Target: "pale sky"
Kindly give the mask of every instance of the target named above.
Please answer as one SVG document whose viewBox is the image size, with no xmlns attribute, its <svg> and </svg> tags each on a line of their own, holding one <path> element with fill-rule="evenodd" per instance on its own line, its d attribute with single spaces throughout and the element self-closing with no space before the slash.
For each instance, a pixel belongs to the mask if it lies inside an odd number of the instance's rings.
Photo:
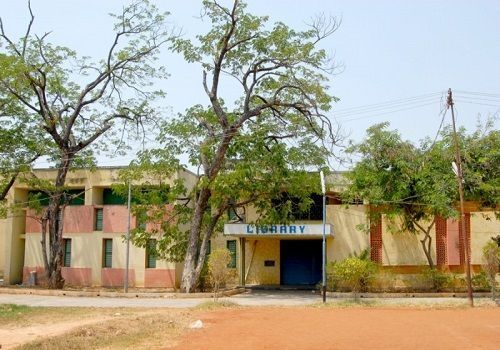
<svg viewBox="0 0 500 350">
<path fill-rule="evenodd" d="M 480 115 L 482 119 L 500 112 L 500 0 L 460 1 L 383 1 L 319 1 L 251 0 L 248 9 L 256 15 L 270 15 L 270 22 L 281 21 L 297 29 L 306 29 L 305 23 L 318 12 L 342 17 L 342 24 L 339 30 L 324 42 L 323 46 L 343 65 L 343 70 L 333 77 L 330 83 L 331 93 L 341 99 L 330 114 L 332 119 L 337 120 L 346 134 L 356 141 L 361 141 L 367 127 L 386 120 L 406 138 L 415 141 L 427 137 L 434 137 L 441 121 L 441 96 L 451 87 L 455 92 L 458 124 L 473 130 Z M 49 37 L 54 42 L 72 48 L 80 54 L 101 58 L 113 39 L 112 25 L 108 12 L 117 12 L 128 1 L 108 0 L 31 0 L 35 18 L 34 33 L 52 32 Z M 166 47 L 161 57 L 171 77 L 161 85 L 167 93 L 164 103 L 174 113 L 180 113 L 190 106 L 199 103 L 206 105 L 208 101 L 201 86 L 201 70 L 198 66 L 186 64 L 181 57 L 167 52 Z M 182 27 L 185 37 L 190 38 L 207 28 L 207 24 L 200 21 L 201 0 L 167 1 L 151 0 L 162 9 L 171 12 L 170 21 L 173 26 Z M 17 37 L 23 33 L 29 20 L 26 0 L 0 0 L 0 12 L 6 31 Z M 100 165 L 126 165 L 129 159 L 100 160 Z M 448 112 L 444 124 L 452 122 Z M 398 100 L 390 105 L 384 102 Z"/>
</svg>

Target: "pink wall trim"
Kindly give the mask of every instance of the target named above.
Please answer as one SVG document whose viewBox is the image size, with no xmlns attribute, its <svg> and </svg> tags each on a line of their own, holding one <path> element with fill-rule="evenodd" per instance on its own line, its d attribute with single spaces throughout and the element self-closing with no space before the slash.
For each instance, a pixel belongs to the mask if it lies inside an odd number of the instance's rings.
<svg viewBox="0 0 500 350">
<path fill-rule="evenodd" d="M 103 232 L 108 233 L 124 233 L 127 231 L 128 219 L 128 211 L 126 206 L 120 205 L 104 205 L 103 208 Z M 131 228 L 135 228 L 135 217 L 131 216 Z"/>
<path fill-rule="evenodd" d="M 459 221 L 454 220 L 452 219 L 448 219 L 446 225 L 447 223 L 447 255 L 448 265 L 460 265 L 460 250 L 459 227 Z"/>
<path fill-rule="evenodd" d="M 65 280 L 66 285 L 81 286 L 91 286 L 92 282 L 92 268 L 84 268 L 62 267 L 62 275 Z"/>
<path fill-rule="evenodd" d="M 24 266 L 23 269 L 23 284 L 26 285 L 28 284 L 29 276 L 31 271 L 36 271 L 36 285 L 44 285 L 46 282 L 45 271 L 44 267 L 38 266 L 34 267 Z"/>
<path fill-rule="evenodd" d="M 101 273 L 101 285 L 107 287 L 122 287 L 124 284 L 125 269 L 121 268 L 102 268 Z M 129 277 L 128 279 L 129 283 L 130 288 L 131 287 L 135 286 L 135 269 L 129 269 Z"/>
<path fill-rule="evenodd" d="M 145 269 L 145 277 L 144 286 L 147 288 L 171 288 L 175 286 L 175 269 Z"/>
<path fill-rule="evenodd" d="M 91 233 L 94 229 L 94 206 L 67 206 L 64 212 L 64 224 L 63 228 L 65 233 Z"/>
<path fill-rule="evenodd" d="M 25 232 L 28 233 L 40 233 L 42 232 L 41 223 L 37 218 L 39 217 L 34 209 L 27 209 L 26 212 L 26 219 Z"/>
<path fill-rule="evenodd" d="M 65 233 L 89 233 L 94 231 L 94 206 L 66 206 L 64 213 L 64 224 L 63 228 Z M 26 222 L 25 233 L 42 233 L 41 222 L 36 218 L 39 217 L 33 209 L 28 209 L 26 215 Z"/>
</svg>

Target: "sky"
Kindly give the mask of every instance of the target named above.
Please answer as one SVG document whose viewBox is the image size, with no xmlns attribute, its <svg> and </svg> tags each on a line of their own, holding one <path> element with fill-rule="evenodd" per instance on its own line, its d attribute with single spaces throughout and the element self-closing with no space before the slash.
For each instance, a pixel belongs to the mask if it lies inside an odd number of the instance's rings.
<svg viewBox="0 0 500 350">
<path fill-rule="evenodd" d="M 500 0 L 458 1 L 398 1 L 394 0 L 362 1 L 319 1 L 247 0 L 249 13 L 270 16 L 270 22 L 281 21 L 296 29 L 305 29 L 311 18 L 320 13 L 343 19 L 339 30 L 323 42 L 322 47 L 334 56 L 340 68 L 330 79 L 330 93 L 340 99 L 328 116 L 339 124 L 346 138 L 361 142 L 369 126 L 386 121 L 406 139 L 416 142 L 426 137 L 434 138 L 442 120 L 442 110 L 446 92 L 450 87 L 454 93 L 458 125 L 473 131 L 477 123 L 500 112 Z M 98 58 L 103 57 L 113 38 L 112 23 L 107 13 L 119 11 L 129 1 L 107 0 L 31 0 L 35 18 L 34 33 L 52 32 L 49 37 L 52 42 L 72 48 L 80 54 Z M 168 93 L 163 102 L 171 114 L 182 113 L 187 107 L 200 103 L 205 105 L 209 102 L 203 91 L 201 67 L 186 63 L 180 56 L 164 51 L 161 59 L 171 76 L 160 85 Z M 163 10 L 171 12 L 168 25 L 182 30 L 184 36 L 189 39 L 207 30 L 209 24 L 200 19 L 201 1 L 189 0 L 153 1 Z M 0 13 L 6 31 L 16 37 L 23 34 L 29 19 L 26 0 L 0 0 Z M 100 158 L 99 165 L 126 165 L 133 155 L 118 159 Z M 443 125 L 451 124 L 451 114 L 447 112 Z"/>
</svg>

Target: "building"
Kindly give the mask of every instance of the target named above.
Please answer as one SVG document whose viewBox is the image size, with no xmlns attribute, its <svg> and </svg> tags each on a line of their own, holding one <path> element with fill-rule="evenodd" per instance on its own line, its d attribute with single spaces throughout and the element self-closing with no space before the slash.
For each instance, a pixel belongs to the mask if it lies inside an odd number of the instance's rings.
<svg viewBox="0 0 500 350">
<path fill-rule="evenodd" d="M 313 285 L 322 280 L 322 200 L 320 196 L 316 196 L 310 212 L 304 215 L 291 225 L 281 225 L 277 223 L 273 225 L 257 226 L 245 223 L 230 223 L 225 225 L 224 234 L 215 239 L 213 246 L 226 247 L 233 252 L 233 265 L 237 272 L 240 284 L 256 285 Z M 365 204 L 356 204 L 347 206 L 339 201 L 338 190 L 345 184 L 341 173 L 331 174 L 328 183 L 326 213 L 326 241 L 327 261 L 339 261 L 368 249 L 371 259 L 385 269 L 396 273 L 409 274 L 419 272 L 428 265 L 426 257 L 422 249 L 419 236 L 408 233 L 395 234 L 390 231 L 385 220 L 376 225 L 370 225 L 365 212 L 370 208 Z M 431 233 L 432 239 L 431 253 L 434 263 L 440 268 L 455 272 L 463 272 L 465 268 L 464 241 L 458 220 L 437 218 Z M 466 229 L 471 251 L 470 262 L 474 271 L 479 271 L 483 263 L 482 256 L 482 247 L 500 232 L 500 225 L 493 212 L 483 211 L 475 203 L 469 203 L 466 207 Z M 245 221 L 250 223 L 257 219 L 257 213 L 248 207 Z M 359 229 L 360 225 L 368 229 L 366 233 Z"/>
<path fill-rule="evenodd" d="M 128 212 L 125 198 L 114 196 L 111 186 L 119 182 L 119 168 L 100 168 L 95 171 L 80 170 L 73 171 L 68 174 L 67 185 L 75 196 L 64 212 L 64 265 L 62 273 L 68 285 L 117 287 L 123 286 L 126 263 L 126 244 L 124 239 L 128 224 Z M 35 272 L 39 283 L 44 280 L 44 272 L 41 242 L 41 224 L 34 209 L 19 209 L 0 222 L 0 262 L 5 284 L 27 284 L 31 272 Z M 173 288 L 177 283 L 181 269 L 176 264 L 154 258 L 146 249 L 135 247 L 130 245 L 129 286 Z M 30 191 L 23 183 L 16 183 L 9 193 L 8 202 L 27 203 Z M 168 181 L 173 181 L 178 178 L 184 178 L 187 187 L 194 185 L 196 176 L 188 171 L 180 171 Z M 55 170 L 36 170 L 36 175 L 43 179 L 52 179 L 55 175 Z M 131 216 L 131 227 L 135 228 L 137 224 L 135 218 Z"/>
<path fill-rule="evenodd" d="M 118 287 L 124 285 L 126 248 L 124 237 L 127 230 L 128 211 L 124 199 L 114 196 L 110 186 L 119 182 L 118 175 L 120 168 L 100 168 L 95 171 L 76 170 L 68 175 L 67 184 L 76 195 L 64 213 L 64 245 L 65 249 L 63 275 L 68 285 Z M 246 208 L 244 222 L 228 222 L 223 231 L 211 240 L 211 250 L 220 247 L 229 249 L 232 254 L 232 260 L 228 268 L 234 271 L 241 285 L 313 285 L 321 280 L 322 244 L 323 227 L 322 222 L 322 196 L 313 196 L 314 203 L 309 212 L 298 215 L 296 221 L 288 225 L 277 224 L 262 226 L 251 225 L 258 218 L 256 211 L 250 207 Z M 366 217 L 367 205 L 357 204 L 347 207 L 335 197 L 342 180 L 341 174 L 334 174 L 329 180 L 325 233 L 327 238 L 327 261 L 337 261 L 369 249 L 371 258 L 386 269 L 401 273 L 412 273 L 427 265 L 426 259 L 417 236 L 409 234 L 392 234 L 384 223 L 371 227 Z M 21 209 L 0 222 L 0 275 L 2 270 L 6 284 L 27 284 L 31 273 L 35 272 L 39 282 L 43 280 L 43 261 L 41 253 L 41 227 L 34 211 L 29 209 Z M 129 285 L 138 287 L 174 288 L 179 285 L 182 265 L 157 259 L 145 249 L 131 246 L 130 255 Z M 465 260 L 463 253 L 463 241 L 458 222 L 438 218 L 433 230 L 432 253 L 434 262 L 439 266 L 454 271 L 463 271 Z M 466 224 L 467 234 L 470 238 L 472 267 L 477 270 L 482 263 L 481 248 L 494 236 L 499 235 L 500 227 L 492 212 L 481 212 L 477 207 L 470 203 L 467 207 Z M 28 201 L 30 189 L 17 182 L 9 194 L 9 201 L 21 203 Z M 187 188 L 193 188 L 197 176 L 187 171 L 176 173 L 169 181 L 181 178 L 185 180 Z M 37 176 L 48 179 L 54 177 L 54 170 L 37 170 Z M 369 232 L 358 230 L 359 225 L 370 227 Z M 136 220 L 132 216 L 131 227 L 136 227 Z"/>
</svg>

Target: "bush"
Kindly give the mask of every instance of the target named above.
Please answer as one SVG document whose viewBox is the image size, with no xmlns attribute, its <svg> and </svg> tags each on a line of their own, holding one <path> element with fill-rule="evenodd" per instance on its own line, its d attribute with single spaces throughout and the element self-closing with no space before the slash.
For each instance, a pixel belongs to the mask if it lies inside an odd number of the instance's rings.
<svg viewBox="0 0 500 350">
<path fill-rule="evenodd" d="M 329 264 L 327 268 L 328 280 L 328 286 L 329 290 L 351 291 L 356 293 L 366 291 L 374 279 L 378 270 L 378 265 L 370 260 L 364 259 L 357 257 L 349 257 L 340 262 L 333 262 Z"/>
<path fill-rule="evenodd" d="M 483 261 L 484 259 L 483 269 L 489 286 L 492 292 L 493 299 L 495 299 L 497 292 L 496 275 L 499 270 L 500 264 L 500 245 L 499 247 L 500 240 L 500 236 L 498 236 L 499 240 L 497 241 L 495 240 L 486 244 L 483 248 Z"/>
<path fill-rule="evenodd" d="M 449 273 L 439 270 L 435 268 L 429 268 L 423 271 L 422 276 L 425 282 L 429 285 L 432 290 L 436 292 L 440 292 L 450 288 L 452 284 L 453 280 L 453 276 Z"/>
<path fill-rule="evenodd" d="M 211 283 L 212 283 L 214 295 L 214 300 L 216 301 L 218 297 L 218 292 L 220 287 L 224 286 L 226 282 L 229 278 L 231 274 L 230 270 L 227 267 L 231 260 L 231 252 L 227 249 L 215 249 L 210 255 L 208 261 L 208 271 Z"/>
<path fill-rule="evenodd" d="M 486 272 L 482 271 L 481 272 L 473 275 L 471 279 L 472 286 L 475 291 L 490 291 L 491 289 L 490 282 Z"/>
</svg>

